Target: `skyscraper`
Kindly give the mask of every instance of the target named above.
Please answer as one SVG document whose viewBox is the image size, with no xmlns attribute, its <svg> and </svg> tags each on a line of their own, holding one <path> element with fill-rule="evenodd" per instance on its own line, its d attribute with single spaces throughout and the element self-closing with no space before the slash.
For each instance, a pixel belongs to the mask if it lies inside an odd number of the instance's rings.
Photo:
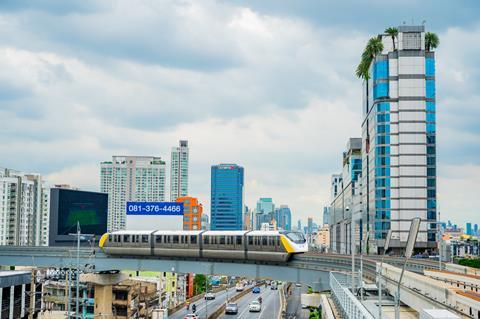
<svg viewBox="0 0 480 319">
<path fill-rule="evenodd" d="M 277 227 L 280 229 L 287 230 L 291 230 L 291 211 L 288 205 L 280 205 L 279 209 L 275 209 L 275 218 L 277 221 Z"/>
<path fill-rule="evenodd" d="M 390 247 L 398 251 L 405 247 L 412 218 L 420 217 L 422 221 L 416 243 L 417 247 L 428 248 L 435 248 L 436 212 L 436 148 L 435 137 L 436 133 L 435 114 L 436 105 L 435 92 L 435 55 L 425 44 L 425 26 L 398 26 L 398 34 L 393 45 L 391 36 L 382 34 L 383 51 L 375 56 L 370 66 L 368 80 L 363 83 L 362 163 L 362 206 L 364 231 L 369 230 L 373 231 L 375 240 L 371 242 L 381 253 L 385 237 L 390 228 L 393 232 Z"/>
<path fill-rule="evenodd" d="M 323 212 L 323 225 L 329 224 L 330 222 L 330 213 L 331 207 L 329 206 L 325 206 Z"/>
<path fill-rule="evenodd" d="M 275 204 L 273 202 L 272 198 L 260 198 L 257 202 L 255 213 L 255 229 L 260 231 L 262 224 L 266 223 L 270 224 L 275 218 L 274 212 L 275 208 Z"/>
<path fill-rule="evenodd" d="M 113 156 L 111 161 L 102 162 L 100 172 L 100 186 L 101 192 L 108 193 L 108 230 L 111 231 L 125 229 L 126 225 L 126 205 L 127 201 L 165 201 L 165 163 L 160 157 L 142 156 Z"/>
<path fill-rule="evenodd" d="M 243 213 L 244 179 L 244 171 L 243 167 L 233 164 L 220 164 L 211 166 L 211 230 L 243 230 Z"/>
<path fill-rule="evenodd" d="M 473 235 L 472 226 L 473 225 L 469 222 L 467 222 L 466 225 L 466 235 Z"/>
<path fill-rule="evenodd" d="M 170 190 L 170 201 L 174 202 L 178 197 L 183 197 L 188 195 L 188 167 L 189 155 L 188 140 L 179 140 L 179 147 L 173 147 L 171 151 Z"/>
</svg>

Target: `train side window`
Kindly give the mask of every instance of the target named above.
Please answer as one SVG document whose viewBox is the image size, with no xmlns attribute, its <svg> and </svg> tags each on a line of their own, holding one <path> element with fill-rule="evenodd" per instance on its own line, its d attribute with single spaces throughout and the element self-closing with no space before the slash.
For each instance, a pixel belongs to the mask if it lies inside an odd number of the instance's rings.
<svg viewBox="0 0 480 319">
<path fill-rule="evenodd" d="M 130 242 L 130 235 L 124 235 L 123 238 L 123 242 Z"/>
<path fill-rule="evenodd" d="M 171 242 L 170 236 L 168 235 L 165 236 L 166 242 L 166 243 L 170 244 Z"/>
<path fill-rule="evenodd" d="M 156 243 L 160 244 L 161 242 L 162 244 L 162 235 L 157 235 L 156 238 Z"/>
<path fill-rule="evenodd" d="M 220 244 L 224 245 L 226 240 L 225 236 L 220 236 L 219 239 L 219 244 Z"/>
<path fill-rule="evenodd" d="M 267 246 L 268 244 L 268 240 L 267 236 L 262 236 L 262 244 L 263 246 Z"/>
<path fill-rule="evenodd" d="M 253 243 L 253 236 L 249 236 L 248 239 L 249 246 L 250 244 L 252 247 Z"/>
<path fill-rule="evenodd" d="M 197 237 L 195 236 L 190 236 L 190 243 L 193 244 L 197 244 Z"/>
<path fill-rule="evenodd" d="M 174 244 L 178 244 L 179 242 L 179 236 L 177 235 L 173 235 L 172 238 L 172 243 Z"/>
<path fill-rule="evenodd" d="M 148 241 L 148 235 L 142 235 L 142 243 L 148 243 L 149 239 Z"/>
<path fill-rule="evenodd" d="M 180 241 L 180 243 L 183 244 L 185 243 L 184 238 L 184 237 L 182 234 L 180 237 L 179 235 Z"/>
<path fill-rule="evenodd" d="M 209 244 L 209 236 L 204 236 L 204 244 Z"/>
<path fill-rule="evenodd" d="M 269 238 L 269 245 L 271 246 L 275 246 L 275 238 L 271 236 Z"/>
<path fill-rule="evenodd" d="M 235 243 L 235 236 L 230 236 L 230 245 L 234 245 Z"/>
<path fill-rule="evenodd" d="M 108 241 L 111 242 L 113 241 L 112 235 L 108 235 Z"/>
<path fill-rule="evenodd" d="M 277 241 L 277 246 L 280 246 L 281 244 L 281 240 L 280 236 L 278 236 L 276 237 Z"/>
<path fill-rule="evenodd" d="M 262 245 L 261 244 L 261 236 L 255 236 L 255 244 L 258 246 Z"/>
<path fill-rule="evenodd" d="M 242 236 L 236 236 L 236 243 L 237 245 L 241 245 L 242 243 Z"/>
</svg>

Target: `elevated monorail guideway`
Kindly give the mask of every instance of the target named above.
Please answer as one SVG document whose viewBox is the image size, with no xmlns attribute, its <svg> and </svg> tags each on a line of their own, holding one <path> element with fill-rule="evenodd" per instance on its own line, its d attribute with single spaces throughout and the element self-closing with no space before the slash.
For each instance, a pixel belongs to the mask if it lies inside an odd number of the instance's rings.
<svg viewBox="0 0 480 319">
<path fill-rule="evenodd" d="M 157 271 L 173 271 L 181 273 L 200 273 L 212 275 L 236 275 L 254 278 L 259 277 L 271 278 L 284 281 L 297 282 L 315 286 L 319 290 L 329 290 L 329 271 L 343 271 L 348 272 L 351 267 L 350 257 L 345 255 L 307 253 L 295 255 L 287 262 L 247 260 L 200 258 L 181 258 L 141 256 L 109 256 L 100 249 L 86 249 L 82 248 L 80 252 L 80 264 L 82 269 L 88 267 L 96 272 L 120 270 Z M 0 265 L 10 266 L 53 267 L 76 267 L 76 250 L 71 247 L 39 247 L 17 246 L 0 246 Z M 421 272 L 425 269 L 435 269 L 437 262 L 425 262 L 417 264 L 413 261 L 411 271 Z M 364 259 L 364 268 L 366 276 L 373 276 L 375 271 L 375 260 Z M 398 259 L 392 258 L 392 264 L 399 263 Z M 389 262 L 388 256 L 384 262 Z"/>
</svg>

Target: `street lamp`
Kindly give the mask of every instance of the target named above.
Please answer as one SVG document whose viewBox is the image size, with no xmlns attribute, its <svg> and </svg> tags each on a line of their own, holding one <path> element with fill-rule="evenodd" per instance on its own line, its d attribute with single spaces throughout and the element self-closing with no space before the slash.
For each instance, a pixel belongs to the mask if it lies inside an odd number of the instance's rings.
<svg viewBox="0 0 480 319">
<path fill-rule="evenodd" d="M 403 267 L 398 281 L 396 297 L 395 308 L 395 319 L 400 319 L 400 287 L 408 260 L 410 259 L 413 251 L 414 245 L 416 241 L 420 225 L 420 218 L 416 217 L 412 221 L 409 232 L 405 253 L 405 259 Z"/>
</svg>

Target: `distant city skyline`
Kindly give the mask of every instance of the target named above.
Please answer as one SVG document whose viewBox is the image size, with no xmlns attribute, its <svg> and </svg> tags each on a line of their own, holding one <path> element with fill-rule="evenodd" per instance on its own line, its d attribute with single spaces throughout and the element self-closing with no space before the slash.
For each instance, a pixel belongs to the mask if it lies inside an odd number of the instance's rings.
<svg viewBox="0 0 480 319">
<path fill-rule="evenodd" d="M 278 203 L 288 204 L 294 214 L 293 219 L 321 216 L 324 206 L 330 204 L 330 174 L 337 171 L 346 139 L 360 135 L 362 89 L 354 74 L 366 40 L 388 26 L 425 23 L 426 28 L 438 34 L 441 43 L 437 51 L 437 128 L 439 137 L 437 150 L 438 206 L 443 220 L 455 219 L 460 226 L 477 218 L 480 201 L 476 193 L 480 172 L 479 92 L 480 80 L 478 68 L 472 67 L 480 53 L 479 1 L 423 1 L 415 4 L 402 2 L 391 4 L 387 15 L 384 8 L 351 1 L 331 4 L 328 11 L 321 2 L 274 3 L 270 1 L 166 3 L 119 1 L 58 1 L 36 2 L 8 1 L 0 7 L 1 30 L 0 65 L 2 71 L 0 97 L 2 104 L 0 111 L 0 165 L 23 171 L 40 173 L 49 184 L 67 183 L 86 190 L 100 190 L 97 164 L 115 154 L 161 156 L 170 168 L 170 150 L 181 138 L 189 141 L 189 193 L 198 198 L 208 214 L 210 209 L 210 166 L 215 163 L 238 162 L 245 168 L 245 201 L 252 208 L 259 197 L 271 197 Z M 156 30 L 169 30 L 160 35 Z M 132 28 L 123 28 L 126 21 Z M 462 190 L 460 195 L 450 189 Z M 170 185 L 168 173 L 166 185 Z"/>
</svg>

